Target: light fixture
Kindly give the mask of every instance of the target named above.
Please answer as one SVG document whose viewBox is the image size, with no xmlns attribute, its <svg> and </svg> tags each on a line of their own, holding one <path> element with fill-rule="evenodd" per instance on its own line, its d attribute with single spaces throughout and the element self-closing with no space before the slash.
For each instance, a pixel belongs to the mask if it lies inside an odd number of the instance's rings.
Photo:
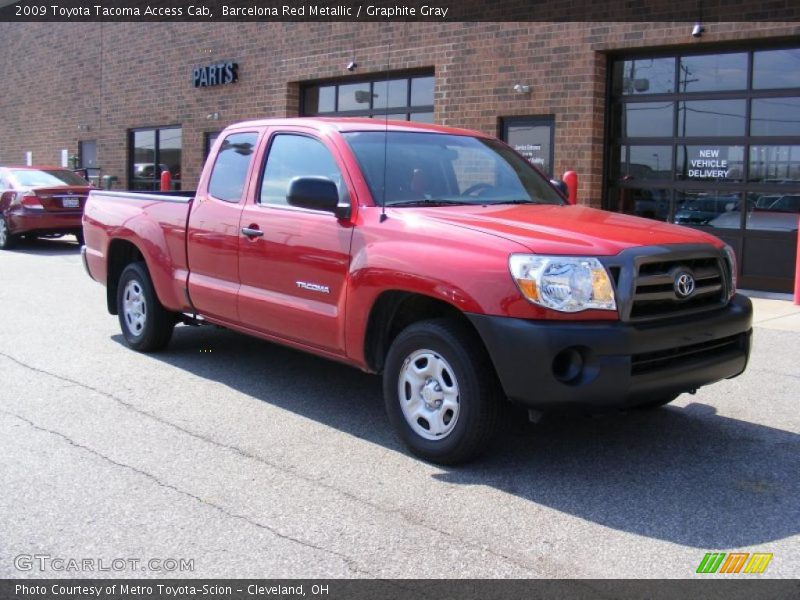
<svg viewBox="0 0 800 600">
<path fill-rule="evenodd" d="M 521 94 L 525 94 L 530 93 L 531 89 L 529 85 L 517 83 L 513 87 L 513 91 L 516 93 Z"/>
<path fill-rule="evenodd" d="M 696 38 L 700 38 L 703 34 L 705 32 L 705 28 L 704 26 L 701 22 L 697 22 L 692 29 L 691 35 Z"/>
</svg>

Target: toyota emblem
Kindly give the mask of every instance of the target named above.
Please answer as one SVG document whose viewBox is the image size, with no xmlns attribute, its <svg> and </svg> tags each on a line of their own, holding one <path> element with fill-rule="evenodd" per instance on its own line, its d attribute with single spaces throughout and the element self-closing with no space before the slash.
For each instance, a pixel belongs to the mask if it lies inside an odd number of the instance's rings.
<svg viewBox="0 0 800 600">
<path fill-rule="evenodd" d="M 679 299 L 684 299 L 690 297 L 695 290 L 695 282 L 694 277 L 689 273 L 684 271 L 679 273 L 675 276 L 674 283 L 674 288 L 676 295 Z"/>
</svg>

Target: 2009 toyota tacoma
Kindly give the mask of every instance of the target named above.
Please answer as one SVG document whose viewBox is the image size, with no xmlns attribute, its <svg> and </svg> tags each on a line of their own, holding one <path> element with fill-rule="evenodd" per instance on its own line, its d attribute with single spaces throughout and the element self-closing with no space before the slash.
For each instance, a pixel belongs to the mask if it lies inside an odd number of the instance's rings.
<svg viewBox="0 0 800 600">
<path fill-rule="evenodd" d="M 124 338 L 133 349 L 146 352 L 164 348 L 176 323 L 212 323 L 321 355 L 383 376 L 386 412 L 409 450 L 431 461 L 452 464 L 477 456 L 492 439 L 501 405 L 506 399 L 537 411 L 660 406 L 682 393 L 742 373 L 748 361 L 752 314 L 750 301 L 736 292 L 736 262 L 733 252 L 717 238 L 697 230 L 569 204 L 548 180 L 504 143 L 480 133 L 426 125 L 365 119 L 284 119 L 245 122 L 228 127 L 217 139 L 195 192 L 181 195 L 92 191 L 84 213 L 84 263 L 91 277 L 107 286 L 108 312 L 118 315 Z"/>
</svg>

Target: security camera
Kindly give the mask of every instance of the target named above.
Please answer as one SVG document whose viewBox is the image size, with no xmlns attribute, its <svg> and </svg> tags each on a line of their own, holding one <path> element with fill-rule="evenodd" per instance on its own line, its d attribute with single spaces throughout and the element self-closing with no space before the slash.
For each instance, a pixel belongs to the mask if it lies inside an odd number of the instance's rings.
<svg viewBox="0 0 800 600">
<path fill-rule="evenodd" d="M 696 23 L 693 28 L 691 34 L 692 36 L 696 38 L 700 38 L 703 34 L 705 30 L 704 26 L 700 23 Z"/>
<path fill-rule="evenodd" d="M 351 72 L 356 70 L 357 66 L 358 66 L 356 62 L 355 61 L 351 61 L 346 65 L 347 70 Z"/>
</svg>

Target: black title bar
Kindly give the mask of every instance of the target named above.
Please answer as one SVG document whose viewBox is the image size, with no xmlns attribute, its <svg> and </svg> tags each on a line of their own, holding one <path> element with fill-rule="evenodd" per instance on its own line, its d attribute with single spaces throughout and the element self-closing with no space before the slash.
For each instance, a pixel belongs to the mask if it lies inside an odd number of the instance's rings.
<svg viewBox="0 0 800 600">
<path fill-rule="evenodd" d="M 14 22 L 167 21 L 195 21 L 199 22 L 348 21 L 381 22 L 404 21 L 435 22 L 495 21 L 539 22 L 544 21 L 575 22 L 641 22 L 800 21 L 800 3 L 796 0 L 771 0 L 767 2 L 750 0 L 427 0 L 420 1 L 386 0 L 308 2 L 301 0 L 204 0 L 191 1 L 87 0 L 83 1 L 31 0 L 9 3 L 0 0 L 0 21 Z"/>
<path fill-rule="evenodd" d="M 587 600 L 604 599 L 627 600 L 662 600 L 702 598 L 708 600 L 782 599 L 800 597 L 800 582 L 793 580 L 771 580 L 742 577 L 728 579 L 674 580 L 358 580 L 243 580 L 230 579 L 210 580 L 115 580 L 111 579 L 17 580 L 0 580 L 0 600 L 284 600 L 464 600 Z"/>
</svg>

